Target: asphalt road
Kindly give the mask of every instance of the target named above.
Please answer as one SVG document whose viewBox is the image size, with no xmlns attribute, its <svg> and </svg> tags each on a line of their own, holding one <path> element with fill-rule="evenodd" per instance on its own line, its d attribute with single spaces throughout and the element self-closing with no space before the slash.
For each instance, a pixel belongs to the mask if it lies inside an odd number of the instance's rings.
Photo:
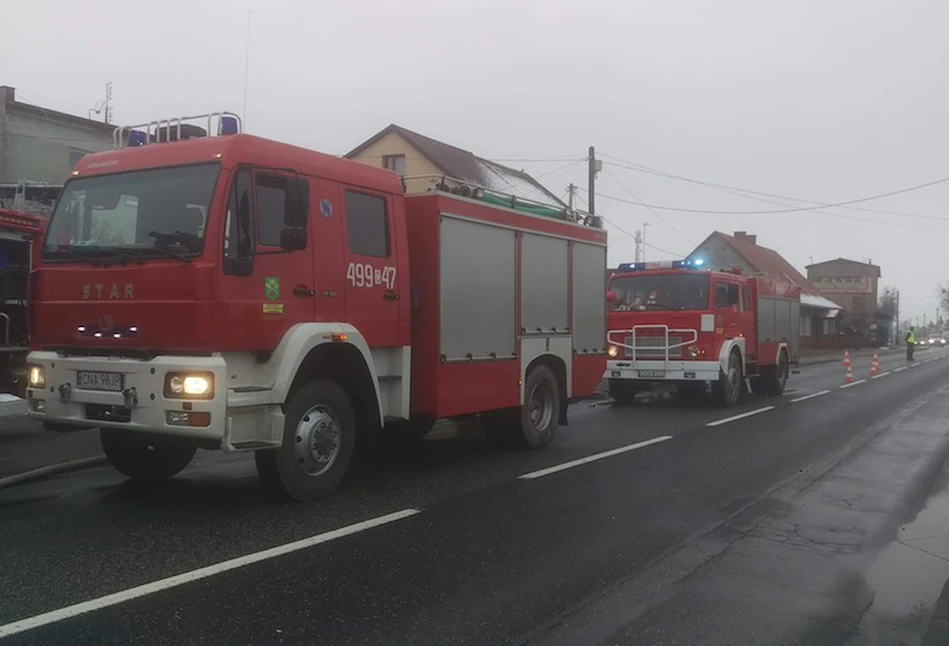
<svg viewBox="0 0 949 646">
<path fill-rule="evenodd" d="M 883 376 L 871 380 L 868 359 L 854 364 L 854 385 L 843 388 L 843 367 L 833 363 L 803 368 L 782 398 L 752 398 L 734 410 L 660 402 L 630 406 L 578 403 L 552 446 L 538 453 L 499 452 L 471 433 L 393 449 L 326 500 L 312 505 L 287 504 L 263 493 L 248 457 L 207 454 L 165 487 L 143 491 L 105 467 L 0 491 L 0 643 L 5 644 L 808 644 L 918 644 L 927 638 L 949 570 L 949 480 L 942 471 L 949 446 L 949 352 L 927 349 L 910 368 L 898 352 L 882 356 Z"/>
</svg>

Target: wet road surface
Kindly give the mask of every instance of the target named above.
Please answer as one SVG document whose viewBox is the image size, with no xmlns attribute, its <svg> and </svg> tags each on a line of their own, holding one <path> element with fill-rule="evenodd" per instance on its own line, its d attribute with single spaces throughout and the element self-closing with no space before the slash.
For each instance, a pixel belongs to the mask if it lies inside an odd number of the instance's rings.
<svg viewBox="0 0 949 646">
<path fill-rule="evenodd" d="M 912 368 L 896 352 L 881 356 L 883 377 L 870 378 L 869 359 L 854 363 L 854 385 L 846 386 L 840 363 L 803 368 L 782 398 L 751 398 L 736 410 L 657 403 L 624 407 L 578 403 L 552 447 L 537 453 L 505 453 L 468 434 L 394 449 L 327 500 L 310 506 L 284 503 L 263 493 L 248 456 L 204 455 L 165 488 L 142 491 L 105 467 L 0 492 L 0 632 L 10 644 L 188 643 L 751 644 L 920 644 L 939 628 L 941 590 L 949 576 L 949 476 L 942 471 L 949 448 L 949 361 L 944 350 L 920 351 Z"/>
</svg>

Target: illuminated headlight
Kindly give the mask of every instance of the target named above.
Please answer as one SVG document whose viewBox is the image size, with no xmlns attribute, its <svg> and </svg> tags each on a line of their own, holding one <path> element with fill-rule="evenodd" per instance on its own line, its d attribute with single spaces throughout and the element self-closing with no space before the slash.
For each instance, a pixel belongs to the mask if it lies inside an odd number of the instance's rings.
<svg viewBox="0 0 949 646">
<path fill-rule="evenodd" d="M 167 398 L 192 399 L 211 399 L 214 395 L 214 378 L 212 373 L 170 373 L 165 376 L 164 395 Z"/>
<path fill-rule="evenodd" d="M 607 351 L 608 357 L 613 358 L 617 357 L 618 355 L 618 349 L 615 345 L 610 345 Z"/>
<path fill-rule="evenodd" d="M 45 372 L 42 366 L 30 366 L 28 369 L 28 381 L 30 387 L 39 388 L 44 388 L 46 384 Z"/>
<path fill-rule="evenodd" d="M 695 358 L 699 356 L 700 352 L 700 348 L 694 345 L 689 345 L 687 351 L 690 357 Z"/>
</svg>

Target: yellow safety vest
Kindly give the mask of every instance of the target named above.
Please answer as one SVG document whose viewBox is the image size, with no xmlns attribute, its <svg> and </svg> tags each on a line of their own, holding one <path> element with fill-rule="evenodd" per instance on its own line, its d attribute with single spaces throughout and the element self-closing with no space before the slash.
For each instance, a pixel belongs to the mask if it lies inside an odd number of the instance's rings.
<svg viewBox="0 0 949 646">
<path fill-rule="evenodd" d="M 906 343 L 909 344 L 915 344 L 915 335 L 913 331 L 908 331 L 906 337 Z"/>
</svg>

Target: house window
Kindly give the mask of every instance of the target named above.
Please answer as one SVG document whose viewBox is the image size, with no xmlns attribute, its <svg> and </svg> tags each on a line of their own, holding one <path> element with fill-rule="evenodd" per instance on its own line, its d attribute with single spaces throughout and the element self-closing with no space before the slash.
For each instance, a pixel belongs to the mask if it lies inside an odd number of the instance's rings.
<svg viewBox="0 0 949 646">
<path fill-rule="evenodd" d="M 813 324 L 813 318 L 808 315 L 801 315 L 801 324 L 800 335 L 804 337 L 808 337 L 812 336 Z"/>
<path fill-rule="evenodd" d="M 823 319 L 822 324 L 823 329 L 823 333 L 825 336 L 836 335 L 836 323 L 837 323 L 836 319 Z"/>
<path fill-rule="evenodd" d="M 394 172 L 401 177 L 405 175 L 405 155 L 387 155 L 383 156 L 383 167 Z"/>
<path fill-rule="evenodd" d="M 70 170 L 74 169 L 79 162 L 87 153 L 86 151 L 76 150 L 70 150 L 68 159 L 69 161 Z"/>
<path fill-rule="evenodd" d="M 349 253 L 356 255 L 387 258 L 390 254 L 386 207 L 385 199 L 379 196 L 347 191 L 345 200 Z"/>
</svg>

